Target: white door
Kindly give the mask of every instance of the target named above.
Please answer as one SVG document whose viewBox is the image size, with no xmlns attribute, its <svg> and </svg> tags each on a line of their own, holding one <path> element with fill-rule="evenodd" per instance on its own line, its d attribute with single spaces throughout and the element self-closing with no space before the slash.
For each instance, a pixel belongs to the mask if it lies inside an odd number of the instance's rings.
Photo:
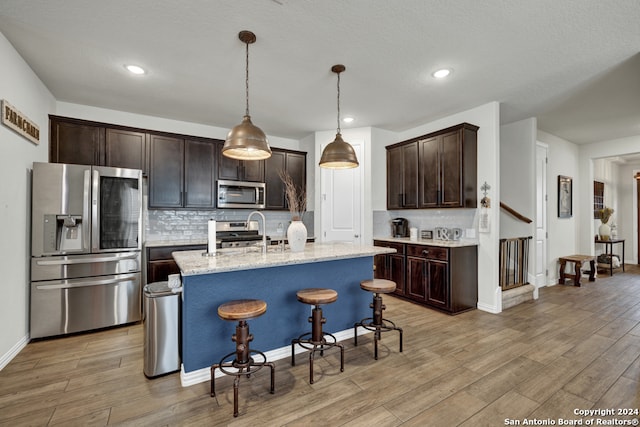
<svg viewBox="0 0 640 427">
<path fill-rule="evenodd" d="M 537 143 L 536 146 L 536 215 L 535 219 L 536 223 L 535 248 L 535 280 L 536 288 L 546 286 L 548 273 L 547 268 L 547 241 L 548 239 L 547 232 L 547 156 L 548 148 L 545 144 Z"/>
<path fill-rule="evenodd" d="M 336 170 L 321 168 L 321 181 L 322 191 L 321 196 L 322 218 L 322 241 L 342 241 L 360 243 L 362 238 L 362 229 L 361 208 L 363 195 L 361 191 L 363 172 L 362 163 L 359 167 L 350 169 L 336 169 Z M 351 142 L 358 158 L 362 160 L 362 144 Z"/>
</svg>

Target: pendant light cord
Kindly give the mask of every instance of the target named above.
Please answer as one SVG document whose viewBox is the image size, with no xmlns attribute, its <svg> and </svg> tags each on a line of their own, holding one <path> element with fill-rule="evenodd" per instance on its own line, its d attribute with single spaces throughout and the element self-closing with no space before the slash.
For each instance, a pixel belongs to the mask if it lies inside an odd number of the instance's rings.
<svg viewBox="0 0 640 427">
<path fill-rule="evenodd" d="M 245 43 L 246 45 L 246 77 L 245 81 L 246 89 L 246 108 L 245 115 L 249 117 L 249 43 Z"/>
<path fill-rule="evenodd" d="M 337 76 L 337 133 L 339 134 L 341 133 L 340 124 L 340 74 L 338 71 Z"/>
</svg>

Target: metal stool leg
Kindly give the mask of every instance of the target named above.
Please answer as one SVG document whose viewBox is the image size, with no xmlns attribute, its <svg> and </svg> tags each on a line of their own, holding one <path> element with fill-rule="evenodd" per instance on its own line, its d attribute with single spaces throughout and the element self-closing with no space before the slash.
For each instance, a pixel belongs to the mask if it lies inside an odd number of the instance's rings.
<svg viewBox="0 0 640 427">
<path fill-rule="evenodd" d="M 248 378 L 264 366 L 270 366 L 270 393 L 274 395 L 275 389 L 275 364 L 267 361 L 265 354 L 259 351 L 250 349 L 249 344 L 253 339 L 253 335 L 249 333 L 248 325 L 245 320 L 240 320 L 236 328 L 236 332 L 232 337 L 232 341 L 236 342 L 236 351 L 224 356 L 219 363 L 212 365 L 211 370 L 211 388 L 210 393 L 212 397 L 215 397 L 215 370 L 219 368 L 223 374 L 234 376 L 233 392 L 234 396 L 234 418 L 239 415 L 238 403 L 240 379 L 243 375 Z M 259 355 L 262 359 L 262 362 L 256 362 L 251 354 Z M 230 362 L 223 362 L 232 356 L 236 357 Z M 234 368 L 234 371 L 229 370 L 228 368 Z"/>
<path fill-rule="evenodd" d="M 292 353 L 291 364 L 295 367 L 295 352 L 294 348 L 296 344 L 310 351 L 309 356 L 309 372 L 310 384 L 314 384 L 314 371 L 313 367 L 315 356 L 317 350 L 323 357 L 325 348 L 337 346 L 341 351 L 341 364 L 340 371 L 344 373 L 344 346 L 340 343 L 338 343 L 336 338 L 331 334 L 323 332 L 322 325 L 327 322 L 323 315 L 322 309 L 319 305 L 315 305 L 312 311 L 312 315 L 307 319 L 312 325 L 312 332 L 304 334 L 297 338 L 292 340 Z M 333 341 L 328 343 L 326 337 L 330 337 Z"/>
<path fill-rule="evenodd" d="M 361 327 L 374 332 L 374 356 L 375 360 L 378 360 L 378 343 L 382 337 L 382 332 L 397 330 L 399 333 L 399 344 L 400 352 L 403 352 L 403 332 L 402 328 L 396 326 L 395 323 L 387 319 L 383 318 L 383 312 L 386 308 L 382 301 L 382 296 L 378 293 L 374 293 L 373 302 L 369 305 L 372 310 L 372 317 L 363 319 L 359 322 L 354 324 L 354 343 L 357 347 L 357 328 Z"/>
</svg>

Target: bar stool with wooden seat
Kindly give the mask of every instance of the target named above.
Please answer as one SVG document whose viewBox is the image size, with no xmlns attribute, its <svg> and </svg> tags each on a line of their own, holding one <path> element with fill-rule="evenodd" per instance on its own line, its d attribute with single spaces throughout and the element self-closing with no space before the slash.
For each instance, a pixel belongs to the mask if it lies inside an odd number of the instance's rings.
<svg viewBox="0 0 640 427">
<path fill-rule="evenodd" d="M 268 362 L 264 353 L 249 348 L 249 344 L 253 339 L 253 335 L 249 333 L 249 327 L 246 320 L 258 317 L 266 312 L 267 306 L 266 301 L 249 299 L 230 301 L 218 306 L 218 316 L 224 320 L 237 321 L 236 332 L 231 338 L 236 344 L 236 351 L 225 355 L 218 363 L 211 366 L 211 396 L 215 398 L 215 370 L 219 368 L 221 372 L 227 375 L 235 376 L 234 385 L 234 417 L 238 417 L 238 392 L 240 377 L 244 375 L 249 376 L 265 366 L 269 366 L 271 371 L 270 393 L 274 394 L 274 363 Z M 255 361 L 252 355 L 258 355 L 261 360 Z M 224 361 L 235 355 L 233 361 Z"/>
<path fill-rule="evenodd" d="M 373 310 L 373 317 L 363 319 L 354 325 L 354 343 L 357 347 L 357 328 L 361 327 L 374 332 L 374 356 L 376 361 L 378 358 L 378 343 L 381 339 L 381 333 L 394 330 L 399 331 L 399 351 L 403 352 L 403 332 L 402 328 L 396 326 L 395 323 L 387 319 L 383 318 L 383 312 L 386 308 L 382 301 L 380 294 L 391 293 L 396 290 L 396 283 L 392 281 L 384 279 L 373 279 L 371 280 L 363 280 L 360 284 L 361 289 L 374 293 L 373 302 L 369 305 Z"/>
<path fill-rule="evenodd" d="M 322 288 L 309 288 L 297 291 L 297 300 L 303 303 L 313 305 L 312 314 L 308 319 L 312 326 L 312 332 L 304 334 L 297 338 L 292 340 L 291 345 L 292 356 L 291 361 L 292 366 L 295 366 L 295 343 L 310 351 L 309 357 L 310 377 L 310 384 L 314 383 L 313 365 L 315 352 L 320 351 L 321 357 L 327 348 L 336 347 L 340 347 L 341 357 L 341 362 L 340 371 L 344 372 L 344 346 L 338 342 L 334 335 L 323 331 L 322 324 L 326 323 L 326 319 L 323 316 L 321 304 L 328 304 L 337 301 L 338 294 L 335 290 Z"/>
</svg>

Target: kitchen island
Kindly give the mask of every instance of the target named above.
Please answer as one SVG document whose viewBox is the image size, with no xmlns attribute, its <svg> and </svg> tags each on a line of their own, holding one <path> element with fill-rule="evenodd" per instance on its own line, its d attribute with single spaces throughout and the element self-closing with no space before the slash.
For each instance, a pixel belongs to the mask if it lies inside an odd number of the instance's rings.
<svg viewBox="0 0 640 427">
<path fill-rule="evenodd" d="M 345 243 L 312 243 L 306 245 L 304 252 L 296 253 L 270 246 L 265 254 L 259 248 L 219 250 L 216 257 L 203 256 L 201 251 L 179 251 L 172 254 L 181 271 L 183 288 L 182 301 L 182 385 L 188 385 L 209 380 L 209 367 L 234 350 L 235 345 L 231 340 L 236 324 L 222 320 L 217 315 L 217 307 L 224 302 L 237 299 L 261 299 L 267 302 L 268 308 L 265 314 L 248 322 L 254 338 L 250 346 L 266 353 L 269 359 L 273 360 L 290 356 L 290 341 L 311 329 L 308 319 L 312 307 L 297 301 L 296 292 L 304 288 L 331 288 L 338 292 L 338 301 L 323 306 L 326 323 L 323 330 L 336 334 L 340 340 L 353 336 L 353 324 L 370 315 L 371 293 L 360 290 L 359 281 L 373 278 L 373 256 L 382 254 L 393 253 L 395 249 Z"/>
</svg>

